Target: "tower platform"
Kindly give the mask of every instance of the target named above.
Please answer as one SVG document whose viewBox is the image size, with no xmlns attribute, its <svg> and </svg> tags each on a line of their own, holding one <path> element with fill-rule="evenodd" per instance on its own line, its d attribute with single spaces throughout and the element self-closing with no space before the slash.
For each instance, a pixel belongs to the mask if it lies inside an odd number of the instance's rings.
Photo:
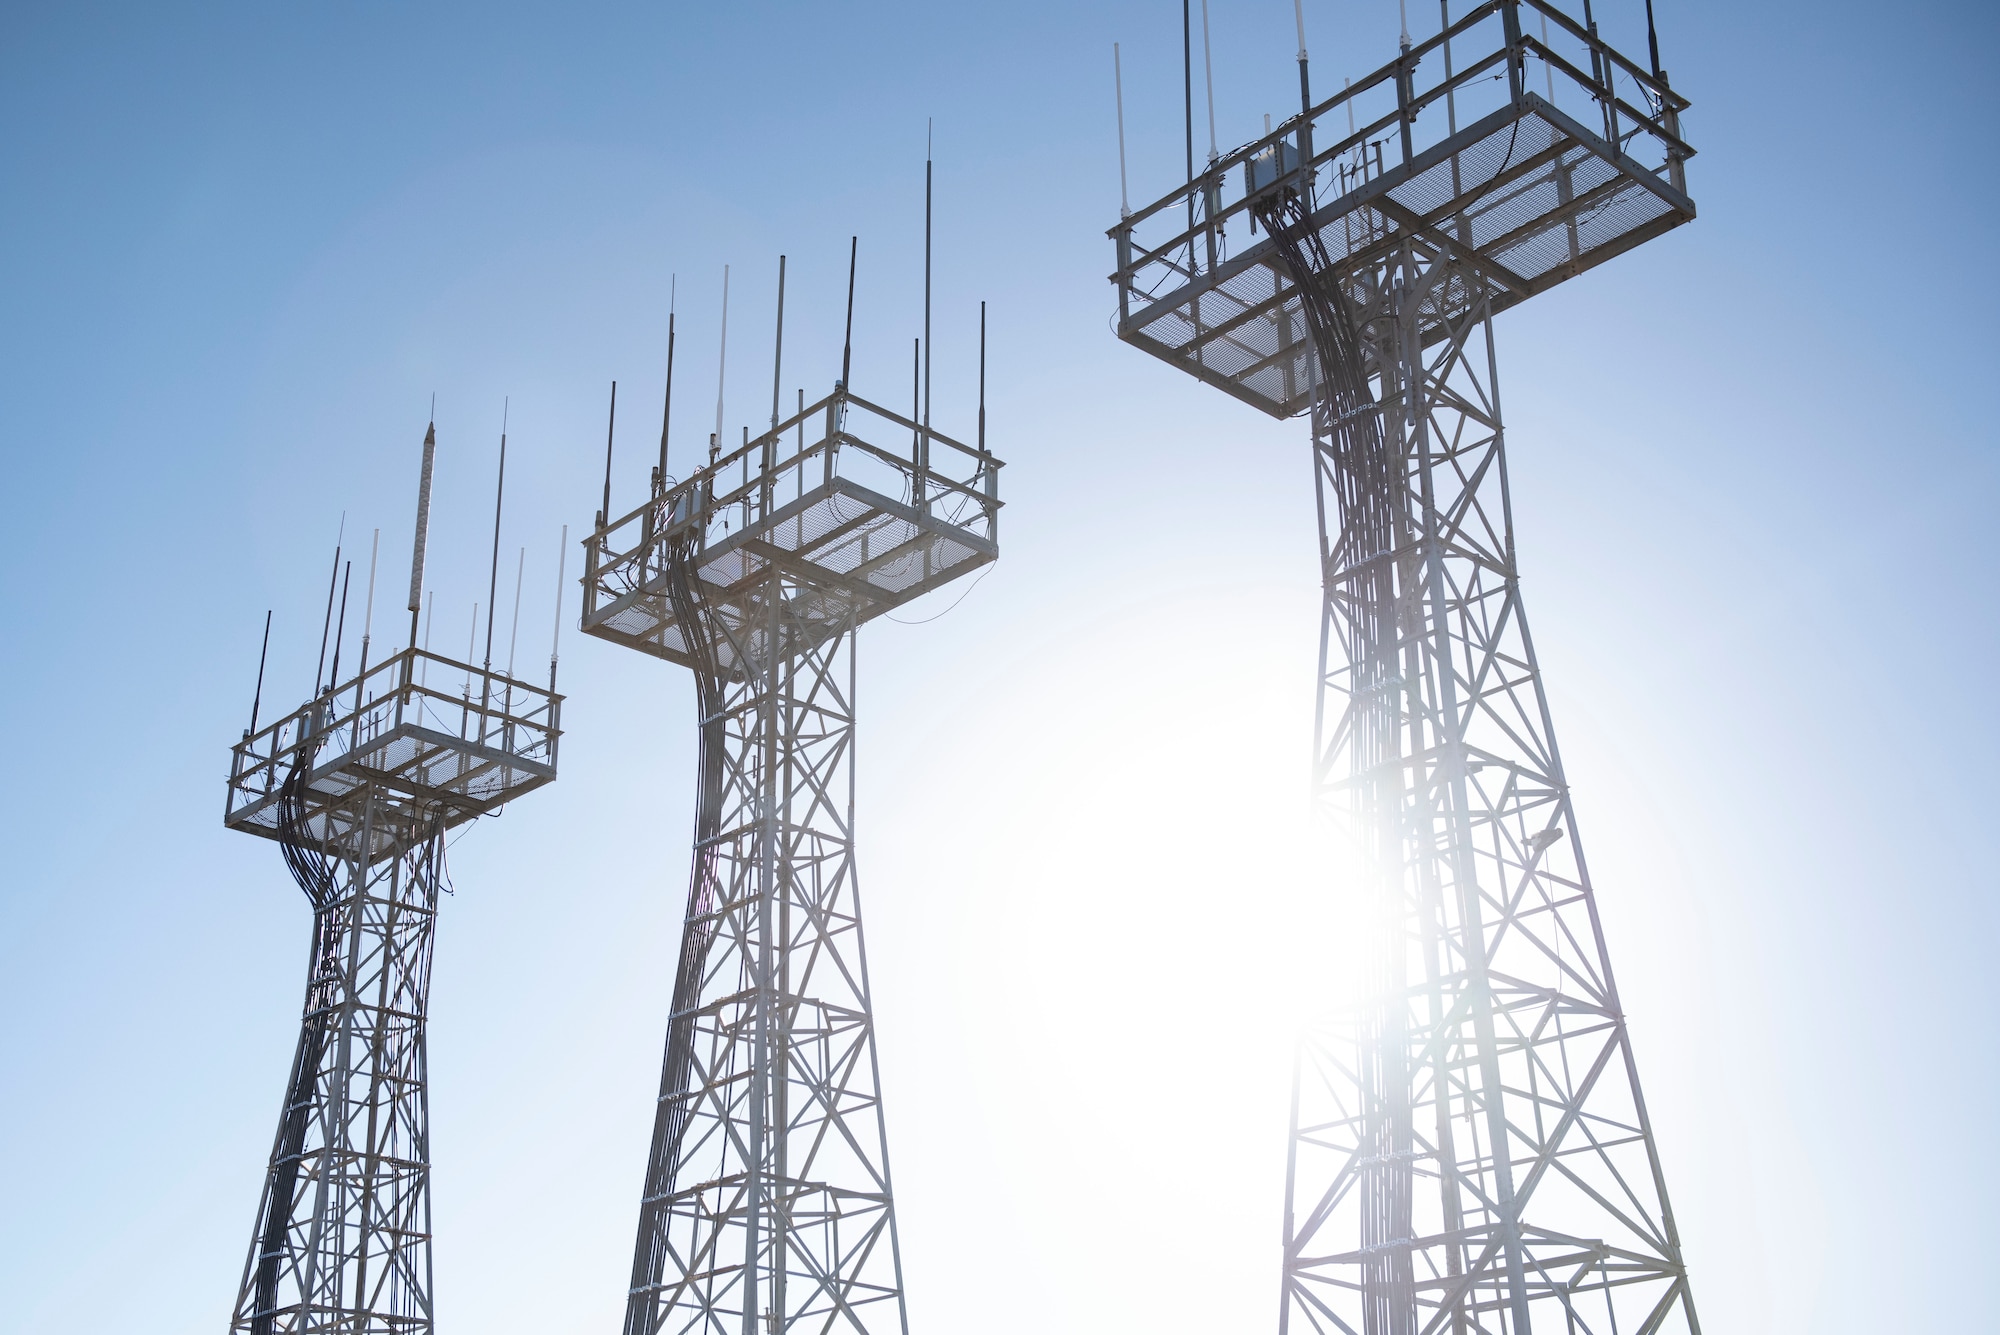
<svg viewBox="0 0 2000 1335">
<path fill-rule="evenodd" d="M 1118 333 L 1122 339 L 1276 417 L 1294 416 L 1310 407 L 1315 368 L 1300 298 L 1269 237 L 1255 238 L 1251 200 L 1275 188 L 1309 192 L 1312 224 L 1336 266 L 1358 275 L 1408 243 L 1457 266 L 1458 278 L 1416 315 L 1426 345 L 1483 296 L 1497 313 L 1695 217 L 1682 166 L 1695 151 L 1681 138 L 1679 115 L 1689 105 L 1666 81 L 1631 62 L 1548 0 L 1486 0 L 1440 33 L 1255 141 L 1216 157 L 1194 180 L 1124 218 L 1109 233 L 1117 247 Z"/>
<path fill-rule="evenodd" d="M 755 636 L 766 573 L 776 564 L 813 591 L 787 610 L 787 634 L 817 627 L 828 635 L 880 615 L 997 558 L 997 458 L 837 387 L 835 391 L 600 529 L 586 540 L 583 631 L 685 666 L 697 667 L 673 607 L 668 549 L 684 543 L 699 588 L 693 592 L 720 622 Z M 725 634 L 713 645 L 717 668 L 726 676 L 735 674 L 747 641 Z"/>
<path fill-rule="evenodd" d="M 440 818 L 449 829 L 555 779 L 561 696 L 541 687 L 415 648 L 395 654 L 237 744 L 234 749 L 224 822 L 229 827 L 280 841 L 286 783 L 297 764 L 309 766 L 302 786 L 298 828 L 319 842 L 353 855 L 356 798 L 370 784 L 389 797 L 395 828 L 372 832 L 368 860 L 398 852 L 419 824 L 427 831 Z"/>
</svg>

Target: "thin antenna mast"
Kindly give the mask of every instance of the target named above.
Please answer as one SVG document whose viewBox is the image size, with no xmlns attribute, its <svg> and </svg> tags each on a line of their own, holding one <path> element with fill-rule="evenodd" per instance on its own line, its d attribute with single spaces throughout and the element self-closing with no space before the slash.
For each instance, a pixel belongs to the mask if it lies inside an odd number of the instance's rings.
<svg viewBox="0 0 2000 1335">
<path fill-rule="evenodd" d="M 856 264 L 858 253 L 858 235 L 851 237 L 850 258 L 850 267 L 842 364 L 841 385 L 843 389 L 850 388 L 852 318 L 854 301 Z"/>
<path fill-rule="evenodd" d="M 927 464 L 928 448 L 928 433 L 930 424 L 932 273 L 932 159 L 931 122 L 927 119 L 924 270 L 924 305 L 922 351 L 923 384 L 921 420 L 923 428 L 919 466 Z"/>
<path fill-rule="evenodd" d="M 780 418 L 780 393 L 786 264 L 786 256 L 781 254 L 778 281 L 776 328 L 774 355 L 773 395 L 771 417 L 771 430 L 776 432 Z"/>
<path fill-rule="evenodd" d="M 1302 0 L 1294 0 L 1295 18 L 1298 41 L 1298 58 L 1301 94 L 1302 115 L 1309 115 L 1311 108 L 1308 74 L 1308 63 L 1303 18 Z M 1410 46 L 1407 32 L 1407 23 L 1404 19 L 1402 46 L 1406 52 Z M 1399 0 L 1399 5 L 1405 4 L 1407 0 Z"/>
<path fill-rule="evenodd" d="M 484 668 L 490 671 L 492 642 L 494 593 L 497 583 L 497 558 L 504 490 L 504 478 L 507 437 L 506 424 L 509 403 L 503 399 L 503 431 L 501 436 L 496 496 L 494 531 L 489 579 L 488 617 L 484 659 Z"/>
<path fill-rule="evenodd" d="M 345 564 L 345 570 L 341 580 L 340 611 L 335 633 L 333 661 L 326 688 L 330 691 L 337 684 L 339 662 L 342 642 L 344 638 L 344 621 L 351 575 L 351 560 Z"/>
<path fill-rule="evenodd" d="M 344 532 L 344 513 L 343 511 L 337 538 L 336 550 L 330 575 L 326 609 L 323 619 L 322 641 L 318 663 L 315 670 L 315 694 L 323 690 L 322 683 L 326 662 L 326 652 L 328 645 L 328 637 L 332 624 L 334 590 L 338 579 Z"/>
<path fill-rule="evenodd" d="M 565 523 L 559 543 L 559 565 L 556 595 L 556 605 L 550 664 L 550 689 L 553 693 L 559 652 L 560 631 L 562 623 L 562 603 L 566 570 L 567 528 Z"/>
<path fill-rule="evenodd" d="M 665 397 L 660 448 L 659 475 L 662 487 L 668 474 L 668 450 L 675 341 L 675 306 L 677 295 L 677 275 L 670 280 L 669 345 L 667 353 Z"/>
<path fill-rule="evenodd" d="M 985 401 L 986 377 L 986 301 L 980 303 L 980 331 L 979 354 L 977 440 L 978 451 L 982 454 L 986 453 L 986 405 Z"/>
<path fill-rule="evenodd" d="M 602 502 L 598 521 L 600 526 L 608 524 L 611 514 L 610 505 L 613 439 L 615 428 L 615 413 L 616 381 L 612 380 L 611 384 L 609 417 L 607 428 L 607 439 L 606 460 Z M 497 551 L 497 531 L 496 533 L 496 553 Z"/>
<path fill-rule="evenodd" d="M 518 631 L 521 595 L 525 568 L 525 547 L 521 547 L 517 566 L 517 579 L 516 592 L 513 609 L 507 665 L 507 676 L 511 679 L 514 671 L 515 651 L 518 638 Z"/>
<path fill-rule="evenodd" d="M 1117 122 L 1121 195 L 1121 219 L 1129 219 L 1131 215 L 1127 178 L 1125 138 L 1122 109 L 1122 69 L 1119 44 L 1114 41 L 1114 85 Z"/>
<path fill-rule="evenodd" d="M 1208 124 L 1210 143 L 1208 154 L 1208 161 L 1212 166 L 1219 157 L 1215 119 L 1213 88 L 1212 55 L 1208 6 L 1208 0 L 1202 0 L 1201 12 L 1203 21 L 1205 82 Z"/>
<path fill-rule="evenodd" d="M 716 426 L 711 441 L 712 451 L 719 447 L 724 417 L 724 391 L 726 379 L 727 324 L 730 276 L 730 266 L 725 263 L 723 284 L 720 347 L 718 362 L 718 393 L 716 405 Z"/>
<path fill-rule="evenodd" d="M 1183 0 L 1183 61 L 1184 91 L 1185 179 L 1190 182 L 1194 180 L 1193 157 L 1194 130 L 1192 107 L 1192 66 L 1190 0 Z M 1186 210 L 1188 240 L 1187 249 L 1187 265 L 1190 272 L 1195 269 L 1197 262 L 1195 231 L 1197 199 L 1195 191 L 1189 189 L 1187 193 Z"/>
<path fill-rule="evenodd" d="M 361 655 L 360 674 L 366 676 L 372 628 L 372 603 L 379 546 L 380 528 L 375 528 L 371 542 L 371 552 L 364 618 L 364 634 Z"/>
<path fill-rule="evenodd" d="M 261 690 L 265 674 L 272 617 L 271 611 L 267 609 L 267 617 L 263 635 L 256 689 L 253 698 L 253 708 L 249 727 L 245 733 L 246 738 L 255 733 L 261 702 Z"/>
<path fill-rule="evenodd" d="M 411 617 L 410 644 L 413 649 L 417 642 L 418 618 L 422 603 L 422 592 L 428 524 L 436 444 L 433 402 L 433 419 L 427 429 L 423 445 L 409 597 L 407 607 Z"/>
<path fill-rule="evenodd" d="M 1183 34 L 1184 118 L 1186 177 L 1190 182 L 1194 178 L 1193 165 L 1194 128 L 1192 106 L 1191 0 L 1183 0 Z M 1194 195 L 1190 193 L 1188 202 L 1190 230 L 1193 226 Z"/>
</svg>

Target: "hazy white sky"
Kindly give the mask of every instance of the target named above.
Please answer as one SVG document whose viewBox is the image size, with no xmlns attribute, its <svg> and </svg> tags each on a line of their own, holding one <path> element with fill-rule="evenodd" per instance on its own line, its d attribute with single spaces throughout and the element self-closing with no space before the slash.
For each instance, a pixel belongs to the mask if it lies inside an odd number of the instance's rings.
<svg viewBox="0 0 2000 1335">
<path fill-rule="evenodd" d="M 785 392 L 822 393 L 837 372 L 847 236 L 861 234 L 856 388 L 897 401 L 917 325 L 924 118 L 938 126 L 937 421 L 969 434 L 978 301 L 991 301 L 991 442 L 1008 466 L 1002 563 L 961 605 L 930 625 L 871 625 L 862 640 L 861 861 L 913 1329 L 1257 1332 L 1275 1317 L 1288 1030 L 1339 947 L 1304 820 L 1317 599 L 1306 439 L 1120 345 L 1108 332 L 1116 183 L 1109 44 L 1123 41 L 1134 199 L 1171 185 L 1180 155 L 1178 8 L 1028 3 L 945 5 L 44 7 L 0 19 L 1 728 L 7 855 L 0 886 L 0 1330 L 214 1332 L 228 1319 L 296 1027 L 309 918 L 273 847 L 220 827 L 227 747 L 246 721 L 264 609 L 276 609 L 267 709 L 308 690 L 330 544 L 381 527 L 386 589 L 405 579 L 416 452 L 433 392 L 441 446 L 432 571 L 443 646 L 483 596 L 493 448 L 511 395 L 509 546 L 529 551 L 522 653 L 546 644 L 557 533 L 597 507 L 607 381 L 620 381 L 619 492 L 636 496 L 655 438 L 670 275 L 679 274 L 678 441 L 709 430 L 721 264 L 733 264 L 728 433 L 765 413 L 776 255 L 790 255 Z M 1978 1326 L 1991 1155 L 1941 1152 L 1989 1123 L 1994 1102 L 1993 611 L 1993 212 L 1994 14 L 1985 6 L 1657 2 L 1664 62 L 1689 97 L 1699 221 L 1501 318 L 1499 340 L 1525 593 L 1706 1328 L 1814 1334 Z M 569 629 L 562 780 L 457 843 L 437 951 L 431 1036 L 438 1296 L 446 1330 L 608 1331 L 621 1312 L 687 866 L 694 706 L 687 676 Z M 1218 113 L 1231 144 L 1295 99 L 1290 5 L 1213 0 Z M 1307 0 L 1316 81 L 1361 73 L 1393 54 L 1390 0 Z M 1598 0 L 1605 24 L 1629 27 L 1640 0 Z"/>
</svg>

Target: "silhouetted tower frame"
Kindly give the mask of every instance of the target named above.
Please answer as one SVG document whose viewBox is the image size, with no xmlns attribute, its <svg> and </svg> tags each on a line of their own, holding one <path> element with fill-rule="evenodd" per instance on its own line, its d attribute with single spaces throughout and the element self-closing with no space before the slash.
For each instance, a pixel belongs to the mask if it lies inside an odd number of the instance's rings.
<svg viewBox="0 0 2000 1335">
<path fill-rule="evenodd" d="M 856 637 L 862 624 L 997 559 L 1000 461 L 985 449 L 983 399 L 976 443 L 968 445 L 932 428 L 920 399 L 907 416 L 857 396 L 841 380 L 829 395 L 780 420 L 775 384 L 771 429 L 725 454 L 712 436 L 708 464 L 675 485 L 657 470 L 653 494 L 635 511 L 600 522 L 585 545 L 583 631 L 692 670 L 699 714 L 698 798 L 693 863 L 624 1327 L 628 1335 L 908 1332 L 853 851 Z"/>
<path fill-rule="evenodd" d="M 546 688 L 415 645 L 435 433 L 426 437 L 410 601 L 412 646 L 371 665 L 365 644 L 357 675 L 338 681 L 338 636 L 329 683 L 301 708 L 260 730 L 255 717 L 232 753 L 225 825 L 277 841 L 314 914 L 302 1023 L 232 1322 L 232 1335 L 429 1335 L 433 1322 L 426 1018 L 435 922 L 448 832 L 555 779 L 562 697 L 555 693 L 554 655 Z"/>
<path fill-rule="evenodd" d="M 1314 777 L 1323 808 L 1344 828 L 1370 969 L 1356 1000 L 1307 1019 L 1295 1084 L 1285 1208 L 1281 1332 L 1394 1334 L 1700 1330 L 1521 601 L 1504 454 L 1492 315 L 1694 217 L 1684 183 L 1683 100 L 1658 69 L 1636 66 L 1552 0 L 1488 0 L 1442 16 L 1438 31 L 1330 99 L 1311 102 L 1301 23 L 1300 113 L 1115 226 L 1120 337 L 1275 417 L 1311 414 L 1324 604 Z"/>
</svg>

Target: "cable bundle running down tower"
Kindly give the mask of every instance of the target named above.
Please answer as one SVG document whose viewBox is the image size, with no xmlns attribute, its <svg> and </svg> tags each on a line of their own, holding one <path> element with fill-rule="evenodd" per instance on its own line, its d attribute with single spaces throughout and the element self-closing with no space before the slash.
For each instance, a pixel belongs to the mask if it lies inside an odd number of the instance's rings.
<svg viewBox="0 0 2000 1335">
<path fill-rule="evenodd" d="M 906 1332 L 907 1323 L 853 858 L 854 654 L 860 625 L 996 559 L 999 467 L 984 443 L 982 326 L 982 402 L 977 443 L 968 446 L 933 429 L 922 393 L 908 417 L 854 395 L 844 372 L 830 395 L 781 420 L 775 372 L 770 430 L 725 454 L 712 436 L 708 464 L 673 486 L 663 457 L 651 498 L 627 516 L 600 520 L 586 547 L 584 631 L 693 670 L 700 718 L 699 792 L 693 864 L 628 1299 L 626 1333 Z"/>
<path fill-rule="evenodd" d="M 1700 1329 L 1518 588 L 1492 330 L 1493 314 L 1692 218 L 1678 117 L 1687 107 L 1657 65 L 1636 66 L 1552 0 L 1485 0 L 1455 16 L 1445 0 L 1438 32 L 1327 101 L 1312 103 L 1300 20 L 1300 115 L 1193 172 L 1191 49 L 1187 184 L 1114 226 L 1121 338 L 1277 417 L 1311 413 L 1324 603 L 1315 780 L 1324 807 L 1348 835 L 1370 949 L 1358 1000 L 1307 1020 L 1296 1074 L 1285 1212 L 1280 1331 L 1367 1335 L 1555 1331 L 1635 1335 Z"/>
<path fill-rule="evenodd" d="M 232 758 L 225 824 L 276 841 L 315 912 L 304 1015 L 231 1328 L 238 1335 L 427 1335 L 433 1328 L 426 1039 L 425 1028 L 433 937 L 447 832 L 555 779 L 561 698 L 555 692 L 555 655 L 546 689 L 514 678 L 493 668 L 490 593 L 486 665 L 451 660 L 416 646 L 435 437 L 434 427 L 425 438 L 410 599 L 411 646 L 371 666 L 366 614 L 359 673 L 339 681 L 340 633 L 333 635 L 333 667 L 306 706 L 264 729 L 257 728 L 258 703 Z"/>
</svg>

